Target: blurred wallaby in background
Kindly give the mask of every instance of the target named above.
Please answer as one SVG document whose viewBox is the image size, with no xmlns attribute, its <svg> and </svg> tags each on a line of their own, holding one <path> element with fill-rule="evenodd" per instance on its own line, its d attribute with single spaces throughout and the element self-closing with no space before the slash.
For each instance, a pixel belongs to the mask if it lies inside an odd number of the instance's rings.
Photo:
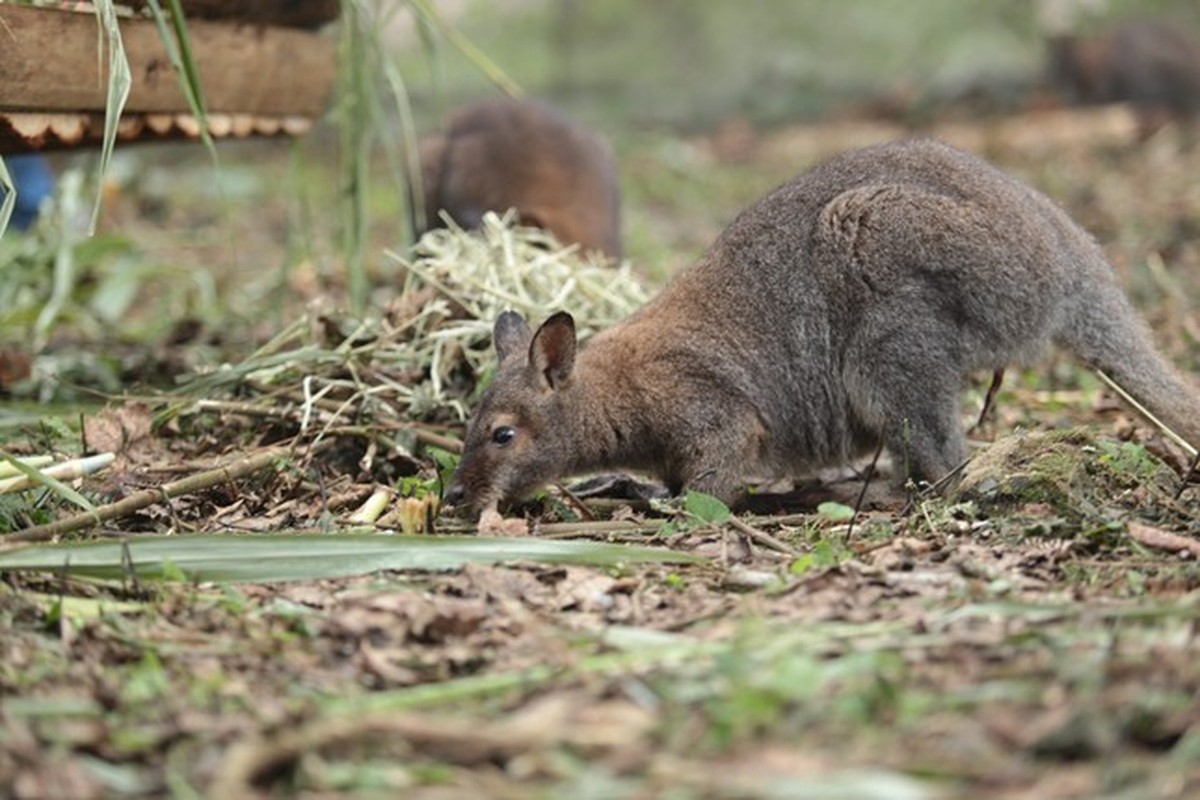
<svg viewBox="0 0 1200 800">
<path fill-rule="evenodd" d="M 597 469 L 632 468 L 658 475 L 674 493 L 688 486 L 733 501 L 746 478 L 802 475 L 867 454 L 881 443 L 891 452 L 896 483 L 938 481 L 957 468 L 967 454 L 957 396 L 969 373 L 1027 361 L 1053 342 L 1103 371 L 1187 441 L 1200 445 L 1200 400 L 1195 389 L 1154 349 L 1149 332 L 1119 287 L 1099 245 L 1048 198 L 974 156 L 932 140 L 917 139 L 849 151 L 793 179 L 739 214 L 701 259 L 631 317 L 577 349 L 573 319 L 560 311 L 534 331 L 514 312 L 501 315 L 493 333 L 500 366 L 472 419 L 449 500 L 465 500 L 490 516 L 505 498 L 519 498 L 551 480 Z"/>
<path fill-rule="evenodd" d="M 1091 35 L 1079 35 L 1071 32 L 1069 18 L 1060 14 L 1043 17 L 1047 34 L 1049 80 L 1073 102 L 1088 104 L 1128 102 L 1135 111 L 1141 139 L 1150 136 L 1169 121 L 1191 122 L 1200 112 L 1200 48 L 1194 35 L 1166 21 L 1142 17 L 1129 17 Z"/>
<path fill-rule="evenodd" d="M 599 251 L 617 260 L 622 256 L 618 182 L 615 162 L 610 147 L 601 137 L 573 122 L 543 103 L 500 97 L 473 103 L 454 111 L 444 131 L 423 140 L 420 147 L 425 218 L 416 226 L 423 231 L 444 225 L 439 212 L 444 212 L 465 229 L 477 227 L 486 211 L 502 212 L 515 207 L 523 224 L 548 230 L 565 244 L 579 244 L 584 251 Z"/>
</svg>

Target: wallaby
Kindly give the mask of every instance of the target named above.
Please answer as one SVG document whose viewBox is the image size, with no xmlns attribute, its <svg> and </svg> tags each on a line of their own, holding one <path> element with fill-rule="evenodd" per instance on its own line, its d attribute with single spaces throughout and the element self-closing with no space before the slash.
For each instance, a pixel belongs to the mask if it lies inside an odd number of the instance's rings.
<svg viewBox="0 0 1200 800">
<path fill-rule="evenodd" d="M 1095 241 L 1048 198 L 976 157 L 933 140 L 916 138 L 847 152 L 786 183 L 741 213 L 696 264 L 681 272 L 648 304 L 577 351 L 573 319 L 559 311 L 533 332 L 519 315 L 506 311 L 493 326 L 499 368 L 468 426 L 464 452 L 448 497 L 494 515 L 499 501 L 522 496 L 555 478 L 598 469 L 631 468 L 656 473 L 673 493 L 689 486 L 733 502 L 745 477 L 797 475 L 867 454 L 882 443 L 892 454 L 899 480 L 936 481 L 954 470 L 966 456 L 956 396 L 968 373 L 1030 360 L 1050 341 L 1064 346 L 1088 364 L 1101 369 L 1186 440 L 1200 444 L 1200 403 L 1195 390 L 1160 356 Z"/>
<path fill-rule="evenodd" d="M 440 212 L 445 211 L 458 225 L 468 229 L 478 227 L 486 211 L 502 212 L 515 207 L 523 224 L 546 229 L 565 244 L 578 244 L 586 251 L 599 251 L 617 260 L 621 257 L 618 183 L 615 162 L 609 147 L 598 135 L 574 123 L 546 105 L 528 100 L 501 98 L 472 103 L 453 113 L 444 132 L 423 140 L 420 147 L 425 217 L 422 224 L 425 230 L 443 226 Z"/>
<path fill-rule="evenodd" d="M 1091 37 L 1057 33 L 1048 38 L 1050 80 L 1068 93 L 1074 101 L 1082 103 L 1129 102 L 1136 113 L 1140 137 L 1146 138 L 1170 119 L 1190 120 L 1200 113 L 1200 45 L 1175 28 L 1151 19 L 1131 18 L 1119 22 L 1109 29 Z"/>
</svg>

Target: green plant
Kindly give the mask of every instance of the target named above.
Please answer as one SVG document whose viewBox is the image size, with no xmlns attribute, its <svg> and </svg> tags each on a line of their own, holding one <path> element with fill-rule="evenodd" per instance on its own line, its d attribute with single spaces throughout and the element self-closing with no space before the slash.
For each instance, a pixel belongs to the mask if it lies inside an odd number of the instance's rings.
<svg viewBox="0 0 1200 800">
<path fill-rule="evenodd" d="M 804 554 L 793 560 L 789 567 L 789 571 L 794 575 L 802 575 L 814 569 L 821 569 L 835 566 L 847 560 L 853 556 L 853 552 L 841 541 L 834 541 L 829 538 L 822 538 L 814 543 L 810 552 Z"/>
</svg>

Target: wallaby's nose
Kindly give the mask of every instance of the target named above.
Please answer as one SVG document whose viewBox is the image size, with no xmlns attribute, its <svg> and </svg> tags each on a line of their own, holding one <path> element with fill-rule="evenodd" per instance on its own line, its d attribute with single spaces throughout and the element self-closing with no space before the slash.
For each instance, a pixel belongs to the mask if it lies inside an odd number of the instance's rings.
<svg viewBox="0 0 1200 800">
<path fill-rule="evenodd" d="M 454 506 L 461 505 L 465 498 L 465 491 L 461 483 L 455 482 L 446 490 L 443 500 L 447 505 Z"/>
</svg>

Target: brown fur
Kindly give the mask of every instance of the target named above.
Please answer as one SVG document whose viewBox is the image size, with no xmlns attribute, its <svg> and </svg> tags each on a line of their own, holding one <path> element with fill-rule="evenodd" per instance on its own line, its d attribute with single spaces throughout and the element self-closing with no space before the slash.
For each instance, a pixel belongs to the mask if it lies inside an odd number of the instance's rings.
<svg viewBox="0 0 1200 800">
<path fill-rule="evenodd" d="M 673 492 L 689 486 L 732 501 L 746 476 L 800 474 L 861 456 L 883 442 L 893 455 L 901 480 L 936 481 L 957 466 L 966 455 L 956 396 L 967 374 L 1028 360 L 1053 341 L 1107 373 L 1188 441 L 1200 444 L 1200 407 L 1195 390 L 1159 355 L 1095 242 L 1049 199 L 973 156 L 932 140 L 910 140 L 848 152 L 788 182 L 740 214 L 696 265 L 682 272 L 647 306 L 577 351 L 570 315 L 555 313 L 534 334 L 516 313 L 502 314 L 494 333 L 501 364 L 468 429 L 465 450 L 451 493 L 484 510 L 562 476 L 605 468 L 635 468 L 661 476 Z"/>
<path fill-rule="evenodd" d="M 1049 63 L 1051 80 L 1079 103 L 1130 102 L 1137 114 L 1140 132 L 1146 137 L 1170 119 L 1191 120 L 1200 112 L 1200 48 L 1191 38 L 1165 23 L 1132 17 L 1094 36 L 1057 35 L 1049 38 Z"/>
<path fill-rule="evenodd" d="M 443 226 L 439 212 L 444 210 L 457 224 L 467 229 L 477 227 L 486 211 L 502 212 L 515 207 L 523 224 L 545 228 L 565 244 L 578 244 L 585 250 L 600 251 L 616 259 L 621 257 L 618 186 L 615 163 L 608 145 L 597 135 L 572 122 L 544 104 L 531 101 L 502 98 L 473 103 L 454 112 L 445 131 L 422 141 L 420 151 L 425 214 L 422 227 L 426 230 Z"/>
</svg>

